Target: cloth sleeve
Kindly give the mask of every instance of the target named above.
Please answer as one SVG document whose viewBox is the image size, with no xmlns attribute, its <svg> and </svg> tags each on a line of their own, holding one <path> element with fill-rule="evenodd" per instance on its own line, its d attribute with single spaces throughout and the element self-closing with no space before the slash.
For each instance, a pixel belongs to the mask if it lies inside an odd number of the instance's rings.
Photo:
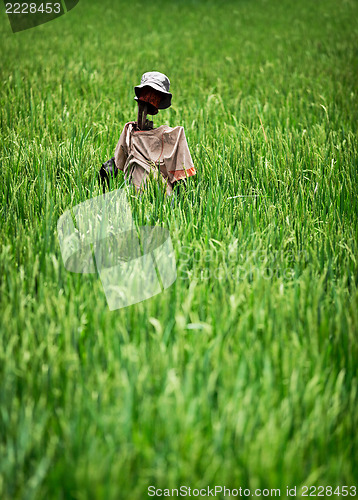
<svg viewBox="0 0 358 500">
<path fill-rule="evenodd" d="M 166 133 L 163 134 L 163 154 L 165 166 L 168 174 L 168 178 L 171 183 L 187 178 L 196 174 L 196 172 L 190 153 L 186 139 L 184 129 L 183 127 L 179 126 Z"/>
<path fill-rule="evenodd" d="M 115 164 L 118 169 L 123 171 L 128 157 L 129 144 L 129 140 L 130 130 L 129 128 L 131 124 L 131 121 L 125 125 L 123 129 L 116 147 L 114 156 L 115 160 Z"/>
</svg>

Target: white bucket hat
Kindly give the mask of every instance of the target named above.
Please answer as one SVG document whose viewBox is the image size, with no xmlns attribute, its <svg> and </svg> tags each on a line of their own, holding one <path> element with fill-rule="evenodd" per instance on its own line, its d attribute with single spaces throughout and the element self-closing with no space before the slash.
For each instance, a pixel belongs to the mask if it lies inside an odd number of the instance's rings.
<svg viewBox="0 0 358 500">
<path fill-rule="evenodd" d="M 136 95 L 135 100 L 137 100 L 140 96 L 140 89 L 144 87 L 150 87 L 156 90 L 162 94 L 162 98 L 158 107 L 160 109 L 165 109 L 170 107 L 171 103 L 172 95 L 169 91 L 170 85 L 170 81 L 168 77 L 162 73 L 154 71 L 150 72 L 145 72 L 142 76 L 140 85 L 134 87 Z"/>
</svg>

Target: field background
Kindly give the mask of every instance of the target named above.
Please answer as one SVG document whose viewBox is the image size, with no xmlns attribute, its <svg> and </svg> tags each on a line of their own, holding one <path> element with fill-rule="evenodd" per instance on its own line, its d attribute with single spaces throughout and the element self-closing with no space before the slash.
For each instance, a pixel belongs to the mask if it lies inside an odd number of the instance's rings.
<svg viewBox="0 0 358 500">
<path fill-rule="evenodd" d="M 287 485 L 357 485 L 358 429 L 357 393 L 358 327 L 357 259 L 358 121 L 358 3 L 352 0 L 277 0 L 116 2 L 83 0 L 66 16 L 34 29 L 13 35 L 2 5 L 0 20 L 1 58 L 1 174 L 0 499 L 144 499 L 149 485 L 164 487 L 222 485 L 233 488 L 281 488 L 283 498 Z M 154 118 L 155 124 L 183 125 L 197 171 L 186 192 L 172 202 L 149 190 L 141 200 L 130 198 L 138 224 L 159 224 L 169 229 L 177 256 L 178 279 L 166 292 L 128 308 L 109 312 L 99 277 L 71 274 L 63 267 L 56 230 L 57 218 L 69 207 L 99 194 L 96 177 L 100 164 L 112 156 L 124 122 L 137 118 L 133 88 L 148 69 L 162 71 L 171 78 L 174 105 Z M 123 180 L 120 174 L 112 187 L 120 187 Z"/>
</svg>

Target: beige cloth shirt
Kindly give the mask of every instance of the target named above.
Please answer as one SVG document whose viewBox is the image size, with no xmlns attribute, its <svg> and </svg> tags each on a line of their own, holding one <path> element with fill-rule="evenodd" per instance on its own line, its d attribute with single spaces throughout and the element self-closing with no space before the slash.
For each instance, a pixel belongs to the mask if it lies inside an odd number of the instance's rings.
<svg viewBox="0 0 358 500">
<path fill-rule="evenodd" d="M 167 194 L 172 192 L 175 181 L 189 177 L 196 174 L 196 172 L 187 143 L 183 126 L 179 126 L 172 128 L 166 125 L 151 130 L 139 131 L 135 130 L 135 126 L 134 122 L 130 122 L 125 125 L 118 142 L 115 152 L 115 163 L 118 169 L 122 170 L 125 174 L 125 178 L 135 185 L 138 190 L 145 187 L 146 179 L 151 171 L 156 178 L 159 169 L 162 176 L 167 181 Z"/>
</svg>

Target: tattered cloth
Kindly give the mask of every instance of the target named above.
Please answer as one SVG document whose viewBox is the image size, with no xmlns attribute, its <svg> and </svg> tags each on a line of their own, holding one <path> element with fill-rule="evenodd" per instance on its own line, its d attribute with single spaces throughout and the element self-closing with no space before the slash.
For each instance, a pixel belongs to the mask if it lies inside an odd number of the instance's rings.
<svg viewBox="0 0 358 500">
<path fill-rule="evenodd" d="M 122 170 L 125 174 L 125 178 L 135 185 L 137 189 L 145 188 L 146 178 L 152 172 L 156 178 L 159 170 L 167 185 L 166 191 L 168 195 L 172 192 L 175 181 L 181 180 L 196 174 L 196 173 L 185 136 L 184 128 L 180 126 L 172 128 L 166 125 L 150 130 L 139 131 L 135 129 L 135 122 L 130 122 L 125 125 L 118 142 L 115 152 L 115 163 L 118 169 Z"/>
</svg>

